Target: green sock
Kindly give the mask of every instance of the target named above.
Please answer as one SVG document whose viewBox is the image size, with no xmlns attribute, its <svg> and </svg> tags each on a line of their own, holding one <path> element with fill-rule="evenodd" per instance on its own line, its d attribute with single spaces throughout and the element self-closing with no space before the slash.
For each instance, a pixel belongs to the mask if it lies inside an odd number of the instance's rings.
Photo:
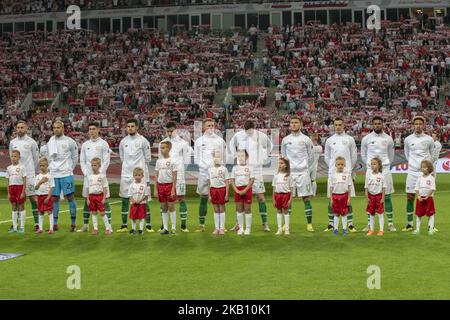
<svg viewBox="0 0 450 320">
<path fill-rule="evenodd" d="M 349 205 L 349 211 L 347 215 L 348 225 L 353 225 L 353 212 L 352 205 Z"/>
<path fill-rule="evenodd" d="M 407 219 L 408 225 L 413 225 L 413 221 L 414 207 L 414 200 L 409 200 L 408 198 L 407 203 L 407 208 L 406 206 L 407 214 Z"/>
<path fill-rule="evenodd" d="M 150 226 L 151 229 L 151 218 L 150 209 L 148 201 L 147 200 L 145 204 L 146 210 L 146 217 L 145 222 L 146 220 L 146 226 Z"/>
<path fill-rule="evenodd" d="M 87 203 L 87 202 L 85 199 L 83 210 L 83 223 L 87 225 L 89 224 L 90 217 L 90 213 Z"/>
<path fill-rule="evenodd" d="M 32 213 L 35 225 L 39 223 L 39 216 L 37 202 L 35 201 L 31 201 L 31 203 Z"/>
<path fill-rule="evenodd" d="M 122 223 L 123 225 L 127 225 L 127 220 L 129 212 L 129 198 L 122 198 L 122 211 L 121 209 L 122 215 Z"/>
<path fill-rule="evenodd" d="M 259 205 L 259 209 L 262 221 L 263 224 L 267 223 L 267 208 L 265 202 L 260 202 Z"/>
<path fill-rule="evenodd" d="M 202 197 L 200 198 L 199 215 L 199 223 L 200 225 L 204 225 L 205 223 L 207 212 L 207 206 L 208 198 L 206 197 Z"/>
<path fill-rule="evenodd" d="M 106 200 L 105 205 L 105 213 L 108 219 L 110 225 L 111 223 L 111 207 L 108 200 Z"/>
<path fill-rule="evenodd" d="M 181 224 L 181 228 L 184 229 L 186 228 L 187 216 L 187 206 L 185 201 L 183 200 L 184 201 L 180 201 L 179 205 L 180 215 Z"/>
<path fill-rule="evenodd" d="M 334 216 L 332 210 L 332 208 L 330 202 L 328 204 L 328 215 L 329 225 L 334 225 Z"/>
<path fill-rule="evenodd" d="M 368 226 L 370 223 L 370 215 L 368 212 L 367 216 Z"/>
<path fill-rule="evenodd" d="M 393 223 L 393 208 L 392 201 L 390 193 L 389 195 L 385 195 L 385 209 L 388 220 L 388 223 L 391 224 Z"/>
<path fill-rule="evenodd" d="M 304 201 L 305 211 L 306 218 L 307 220 L 307 224 L 312 224 L 312 206 L 310 201 L 309 200 L 305 200 L 307 201 Z"/>
</svg>

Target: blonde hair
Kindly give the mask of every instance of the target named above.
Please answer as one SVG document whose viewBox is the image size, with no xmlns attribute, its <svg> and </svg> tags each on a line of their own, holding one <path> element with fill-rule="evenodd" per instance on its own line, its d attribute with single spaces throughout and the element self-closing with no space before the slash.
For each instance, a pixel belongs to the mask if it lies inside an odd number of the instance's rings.
<svg viewBox="0 0 450 320">
<path fill-rule="evenodd" d="M 133 173 L 133 177 L 134 175 L 143 174 L 144 172 L 144 170 L 142 168 L 138 167 L 134 168 Z"/>
<path fill-rule="evenodd" d="M 345 165 L 345 163 L 346 161 L 344 157 L 340 156 L 338 156 L 337 158 L 336 156 L 335 163 L 337 163 L 339 161 L 343 161 Z"/>
<path fill-rule="evenodd" d="M 43 164 L 45 163 L 48 167 L 48 159 L 44 157 L 43 157 L 41 158 L 40 158 L 38 162 L 40 164 L 38 165 Z"/>
<path fill-rule="evenodd" d="M 93 158 L 91 161 L 91 165 L 95 163 L 97 163 L 101 165 L 101 159 L 97 157 Z"/>
</svg>

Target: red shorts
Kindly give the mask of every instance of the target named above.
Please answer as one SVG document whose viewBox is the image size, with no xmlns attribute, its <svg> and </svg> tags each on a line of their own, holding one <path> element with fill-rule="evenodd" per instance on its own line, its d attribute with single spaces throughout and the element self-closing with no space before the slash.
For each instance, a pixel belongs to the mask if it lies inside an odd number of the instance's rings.
<svg viewBox="0 0 450 320">
<path fill-rule="evenodd" d="M 146 217 L 146 205 L 144 204 L 132 204 L 130 209 L 130 213 L 129 215 L 130 219 L 136 220 L 145 219 Z"/>
<path fill-rule="evenodd" d="M 52 212 L 53 210 L 53 199 L 51 196 L 47 204 L 44 203 L 44 202 L 47 197 L 47 195 L 38 195 L 37 201 L 38 205 L 38 212 L 41 213 L 48 212 Z"/>
<path fill-rule="evenodd" d="M 372 215 L 376 214 L 374 213 L 383 214 L 384 212 L 384 203 L 381 201 L 382 197 L 382 193 L 374 195 L 368 193 L 368 202 L 366 210 L 366 212 Z"/>
<path fill-rule="evenodd" d="M 279 210 L 284 209 L 288 209 L 288 202 L 291 197 L 291 193 L 275 193 L 274 196 L 275 203 L 275 207 Z"/>
<path fill-rule="evenodd" d="M 104 198 L 103 193 L 99 194 L 89 194 L 89 208 L 90 212 L 105 212 L 105 206 L 103 202 L 102 204 L 103 196 Z"/>
<path fill-rule="evenodd" d="M 343 193 L 345 194 L 332 194 L 332 211 L 335 215 L 339 215 L 344 216 L 348 213 L 348 198 L 349 194 L 347 193 Z"/>
<path fill-rule="evenodd" d="M 176 200 L 176 196 L 172 197 L 171 198 L 171 194 L 173 183 L 158 183 L 157 186 L 158 198 L 160 203 L 173 202 L 177 201 Z"/>
<path fill-rule="evenodd" d="M 24 203 L 26 200 L 26 196 L 22 198 L 21 197 L 24 187 L 23 185 L 11 185 L 8 187 L 9 193 L 9 200 L 11 203 L 18 204 Z"/>
<path fill-rule="evenodd" d="M 225 203 L 226 187 L 219 188 L 215 188 L 211 187 L 210 190 L 210 195 L 212 204 L 219 205 L 224 205 Z"/>
<path fill-rule="evenodd" d="M 425 216 L 431 216 L 435 214 L 435 210 L 434 201 L 433 197 L 429 197 L 428 199 L 420 201 L 417 198 L 416 203 L 416 216 L 420 217 Z"/>
<path fill-rule="evenodd" d="M 248 188 L 250 189 L 243 195 L 239 195 L 238 193 L 234 193 L 234 198 L 235 202 L 242 203 L 251 204 L 252 202 L 252 188 Z M 245 189 L 247 187 L 245 186 L 237 186 L 236 188 L 240 191 Z"/>
</svg>

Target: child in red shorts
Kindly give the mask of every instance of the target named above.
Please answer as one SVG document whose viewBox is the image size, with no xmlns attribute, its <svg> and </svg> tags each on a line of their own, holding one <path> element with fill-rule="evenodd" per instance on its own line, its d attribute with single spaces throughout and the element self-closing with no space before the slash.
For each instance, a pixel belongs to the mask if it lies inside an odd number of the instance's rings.
<svg viewBox="0 0 450 320">
<path fill-rule="evenodd" d="M 93 225 L 93 230 L 92 234 L 97 236 L 98 232 L 98 220 L 97 213 L 100 212 L 105 225 L 105 235 L 111 235 L 111 226 L 109 223 L 108 217 L 105 214 L 105 206 L 106 198 L 108 187 L 108 182 L 106 177 L 104 174 L 100 174 L 101 159 L 95 156 L 91 161 L 92 174 L 88 175 L 87 180 L 88 196 L 86 200 L 88 206 L 92 217 Z"/>
<path fill-rule="evenodd" d="M 285 226 L 285 235 L 290 235 L 290 231 L 289 226 L 290 222 L 289 207 L 291 206 L 293 190 L 295 183 L 290 175 L 290 161 L 286 158 L 279 158 L 279 166 L 278 173 L 274 175 L 272 183 L 273 189 L 273 202 L 274 206 L 277 210 L 277 223 L 278 229 L 275 235 L 281 235 L 283 231 L 282 226 L 283 215 L 284 216 Z"/>
<path fill-rule="evenodd" d="M 213 155 L 214 162 L 214 166 L 208 169 L 209 200 L 213 205 L 214 210 L 214 214 L 215 230 L 212 234 L 219 235 L 224 235 L 225 223 L 225 202 L 228 202 L 229 194 L 229 174 L 226 167 L 222 165 L 222 156 L 220 152 L 215 152 Z"/>
<path fill-rule="evenodd" d="M 430 235 L 433 235 L 435 231 L 434 226 L 434 222 L 435 208 L 433 196 L 436 189 L 435 179 L 432 174 L 434 170 L 433 164 L 428 160 L 423 160 L 421 163 L 421 169 L 422 175 L 418 179 L 416 183 L 415 189 L 417 198 L 416 203 L 416 230 L 412 233 L 419 234 L 420 230 L 421 221 L 423 216 L 429 216 L 428 230 Z"/>
<path fill-rule="evenodd" d="M 36 232 L 37 235 L 43 233 L 43 227 L 44 215 L 47 211 L 48 214 L 50 227 L 48 233 L 53 235 L 54 231 L 53 203 L 52 198 L 53 189 L 55 185 L 53 176 L 50 175 L 48 171 L 48 160 L 45 158 L 41 158 L 39 161 L 40 173 L 36 177 L 36 183 L 35 188 L 37 197 L 39 217 L 39 228 Z"/>
<path fill-rule="evenodd" d="M 132 230 L 130 230 L 130 234 L 134 235 L 136 232 L 136 223 L 139 219 L 139 234 L 142 235 L 146 216 L 146 201 L 150 196 L 150 192 L 149 188 L 145 182 L 143 182 L 144 172 L 143 168 L 135 168 L 133 171 L 134 182 L 132 182 L 129 188 L 129 196 L 131 205 L 130 210 L 130 214 L 129 216 L 132 221 Z"/>
<path fill-rule="evenodd" d="M 338 235 L 339 216 L 341 216 L 343 229 L 343 235 L 347 235 L 347 214 L 349 210 L 350 200 L 349 196 L 351 192 L 352 178 L 350 173 L 344 173 L 345 163 L 345 158 L 338 156 L 335 161 L 336 171 L 332 173 L 330 181 L 330 200 L 332 211 L 334 214 L 334 227 L 333 234 Z"/>
<path fill-rule="evenodd" d="M 176 198 L 176 187 L 178 164 L 175 159 L 170 157 L 170 151 L 172 147 L 172 143 L 169 141 L 163 141 L 160 145 L 160 149 L 162 158 L 157 160 L 155 169 L 156 173 L 155 193 L 158 197 L 160 203 L 161 203 L 163 226 L 163 231 L 159 234 L 164 235 L 169 234 L 169 216 L 168 212 L 170 212 L 170 219 L 172 224 L 171 229 L 171 233 L 176 234 L 176 213 L 174 205 Z"/>
<path fill-rule="evenodd" d="M 373 158 L 371 161 L 371 172 L 366 173 L 365 184 L 365 192 L 368 202 L 366 210 L 370 218 L 369 223 L 369 230 L 367 234 L 369 236 L 374 235 L 375 215 L 377 212 L 379 219 L 379 223 L 380 229 L 377 235 L 381 237 L 384 233 L 384 196 L 386 188 L 386 183 L 384 177 L 382 173 L 382 162 L 380 158 Z"/>
<path fill-rule="evenodd" d="M 25 195 L 26 185 L 26 172 L 25 167 L 19 164 L 20 158 L 20 152 L 17 150 L 13 150 L 11 153 L 11 165 L 7 167 L 6 174 L 7 184 L 8 198 L 11 204 L 12 208 L 12 216 L 13 228 L 9 231 L 10 233 L 15 232 L 24 233 L 24 229 L 26 216 L 26 213 L 24 209 L 24 203 L 26 199 L 26 193 Z M 17 222 L 18 212 L 20 212 L 20 227 L 18 231 Z"/>
<path fill-rule="evenodd" d="M 252 187 L 254 180 L 253 170 L 246 163 L 248 158 L 248 154 L 246 150 L 242 150 L 237 153 L 237 165 L 234 166 L 231 173 L 231 185 L 234 191 L 234 199 L 236 204 L 237 220 L 237 225 L 235 229 L 238 235 L 250 235 L 251 231 L 252 217 L 251 211 L 252 197 Z M 244 211 L 245 213 L 245 221 L 246 227 L 244 233 Z"/>
</svg>

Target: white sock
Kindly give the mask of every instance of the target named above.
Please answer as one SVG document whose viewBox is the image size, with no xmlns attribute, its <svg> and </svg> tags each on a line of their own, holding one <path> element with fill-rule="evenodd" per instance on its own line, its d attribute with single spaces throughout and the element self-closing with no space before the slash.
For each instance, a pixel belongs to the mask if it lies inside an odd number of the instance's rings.
<svg viewBox="0 0 450 320">
<path fill-rule="evenodd" d="M 285 230 L 289 230 L 290 216 L 289 214 L 285 214 L 284 216 L 285 224 Z"/>
<path fill-rule="evenodd" d="M 251 214 L 246 214 L 245 216 L 246 230 L 251 230 L 252 220 L 252 214 L 250 213 Z"/>
<path fill-rule="evenodd" d="M 174 212 L 170 212 L 170 218 L 172 226 L 172 229 L 176 229 L 176 211 L 172 211 Z"/>
<path fill-rule="evenodd" d="M 214 213 L 214 219 L 215 229 L 219 229 L 219 225 L 220 215 L 219 213 Z"/>
<path fill-rule="evenodd" d="M 145 219 L 140 219 L 139 226 L 139 230 L 142 231 L 143 231 L 145 222 Z"/>
<path fill-rule="evenodd" d="M 136 220 L 134 219 L 132 219 L 132 230 L 136 230 Z"/>
<path fill-rule="evenodd" d="M 434 227 L 434 215 L 433 215 L 429 217 L 428 226 L 429 224 L 430 231 L 433 231 Z"/>
<path fill-rule="evenodd" d="M 282 213 L 278 213 L 277 216 L 277 223 L 278 229 L 281 229 L 282 227 L 282 223 L 283 215 Z"/>
<path fill-rule="evenodd" d="M 17 230 L 17 224 L 18 212 L 16 211 L 12 211 L 12 219 L 13 229 L 16 230 Z"/>
<path fill-rule="evenodd" d="M 26 211 L 24 210 L 20 212 L 20 227 L 23 228 L 24 228 L 25 224 L 26 216 Z"/>
<path fill-rule="evenodd" d="M 339 221 L 339 217 L 338 215 L 334 215 L 334 230 L 338 230 Z"/>
<path fill-rule="evenodd" d="M 39 215 L 39 230 L 43 230 L 43 228 L 44 216 L 40 214 Z"/>
<path fill-rule="evenodd" d="M 50 229 L 48 229 L 53 231 L 54 225 L 54 217 L 53 213 L 51 213 L 48 215 L 49 219 Z"/>
<path fill-rule="evenodd" d="M 421 219 L 421 217 L 417 216 L 416 219 L 416 231 L 420 231 Z"/>
<path fill-rule="evenodd" d="M 97 214 L 92 214 L 92 216 L 93 226 L 94 230 L 98 230 L 98 219 Z"/>
<path fill-rule="evenodd" d="M 378 215 L 379 217 L 379 225 L 380 231 L 384 231 L 384 214 L 380 214 Z"/>
<path fill-rule="evenodd" d="M 373 215 L 369 215 L 369 227 L 371 231 L 373 231 L 375 226 L 375 216 Z"/>
<path fill-rule="evenodd" d="M 220 229 L 224 229 L 225 227 L 225 212 L 222 212 L 221 214 L 220 212 L 219 228 Z"/>
<path fill-rule="evenodd" d="M 347 228 L 347 216 L 345 215 L 346 216 L 342 216 L 342 222 L 343 230 L 346 230 Z"/>
<path fill-rule="evenodd" d="M 105 227 L 106 230 L 110 230 L 110 226 L 108 218 L 106 215 L 106 214 L 102 216 Z"/>
<path fill-rule="evenodd" d="M 167 212 L 162 212 L 162 214 L 163 226 L 164 230 L 169 230 L 168 225 L 169 216 Z"/>
<path fill-rule="evenodd" d="M 241 230 L 242 228 L 243 230 L 244 225 L 242 224 L 244 224 L 243 213 L 241 212 L 237 212 L 237 222 Z"/>
</svg>

